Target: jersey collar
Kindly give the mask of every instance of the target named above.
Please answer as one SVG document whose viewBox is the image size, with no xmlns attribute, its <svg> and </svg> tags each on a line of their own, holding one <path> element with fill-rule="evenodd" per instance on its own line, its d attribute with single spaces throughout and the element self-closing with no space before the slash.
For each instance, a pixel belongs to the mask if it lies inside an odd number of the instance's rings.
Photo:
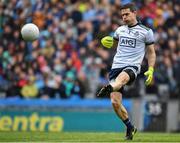
<svg viewBox="0 0 180 143">
<path fill-rule="evenodd" d="M 131 28 L 136 26 L 140 23 L 138 22 L 134 25 L 130 26 L 128 25 L 129 28 Z"/>
</svg>

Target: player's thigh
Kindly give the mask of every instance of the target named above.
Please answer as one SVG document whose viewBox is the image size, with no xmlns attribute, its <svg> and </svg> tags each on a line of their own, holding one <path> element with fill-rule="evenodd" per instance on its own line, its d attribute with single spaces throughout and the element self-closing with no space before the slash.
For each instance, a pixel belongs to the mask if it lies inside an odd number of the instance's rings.
<svg viewBox="0 0 180 143">
<path fill-rule="evenodd" d="M 114 104 L 118 104 L 116 103 L 121 104 L 122 98 L 122 94 L 119 92 L 113 92 L 110 94 L 111 102 Z"/>
<path fill-rule="evenodd" d="M 129 82 L 130 78 L 129 74 L 127 72 L 123 71 L 116 77 L 115 82 L 120 83 L 123 85 L 127 84 Z"/>
</svg>

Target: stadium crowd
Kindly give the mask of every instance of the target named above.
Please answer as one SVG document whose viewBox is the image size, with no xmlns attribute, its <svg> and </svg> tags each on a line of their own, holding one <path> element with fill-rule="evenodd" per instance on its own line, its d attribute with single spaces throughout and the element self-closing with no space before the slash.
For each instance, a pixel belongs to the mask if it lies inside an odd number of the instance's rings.
<svg viewBox="0 0 180 143">
<path fill-rule="evenodd" d="M 107 83 L 107 74 L 111 65 L 113 55 L 116 49 L 107 49 L 101 46 L 100 39 L 108 35 L 112 35 L 116 28 L 122 24 L 119 11 L 119 6 L 132 1 L 130 0 L 44 0 L 31 0 L 27 1 L 21 0 L 1 0 L 0 5 L 0 93 L 1 97 L 44 98 L 42 99 L 55 98 L 96 98 L 96 93 L 103 85 Z M 135 0 L 138 8 L 139 20 L 144 24 L 153 29 L 156 41 L 155 47 L 157 55 L 157 59 L 153 84 L 148 87 L 144 87 L 144 72 L 147 68 L 147 61 L 143 60 L 142 71 L 135 84 L 125 89 L 126 97 L 138 97 L 147 94 L 154 94 L 158 96 L 170 96 L 170 98 L 175 98 L 180 97 L 180 30 L 180 0 L 161 0 L 157 1 L 153 0 Z M 32 43 L 23 41 L 21 37 L 20 30 L 23 25 L 29 22 L 33 22 L 40 28 L 40 38 Z"/>
</svg>

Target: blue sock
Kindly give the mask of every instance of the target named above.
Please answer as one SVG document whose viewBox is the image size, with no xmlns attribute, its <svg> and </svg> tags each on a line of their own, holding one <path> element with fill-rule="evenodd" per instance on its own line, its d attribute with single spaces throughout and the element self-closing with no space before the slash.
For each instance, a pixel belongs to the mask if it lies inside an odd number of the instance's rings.
<svg viewBox="0 0 180 143">
<path fill-rule="evenodd" d="M 128 117 L 127 119 L 123 121 L 127 128 L 129 129 L 133 127 L 133 126 L 130 120 L 129 119 Z"/>
</svg>

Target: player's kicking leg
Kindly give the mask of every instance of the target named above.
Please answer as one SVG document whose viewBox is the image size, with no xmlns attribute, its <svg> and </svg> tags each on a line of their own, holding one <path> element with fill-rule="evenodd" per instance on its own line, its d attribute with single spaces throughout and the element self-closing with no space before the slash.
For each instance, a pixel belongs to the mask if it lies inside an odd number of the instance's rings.
<svg viewBox="0 0 180 143">
<path fill-rule="evenodd" d="M 97 96 L 106 96 L 106 95 L 108 96 L 112 93 L 110 92 L 117 91 L 122 88 L 125 84 L 127 84 L 130 79 L 130 76 L 124 71 L 122 71 L 116 78 L 114 82 L 112 82 L 108 85 L 104 86 L 99 92 Z"/>
</svg>

